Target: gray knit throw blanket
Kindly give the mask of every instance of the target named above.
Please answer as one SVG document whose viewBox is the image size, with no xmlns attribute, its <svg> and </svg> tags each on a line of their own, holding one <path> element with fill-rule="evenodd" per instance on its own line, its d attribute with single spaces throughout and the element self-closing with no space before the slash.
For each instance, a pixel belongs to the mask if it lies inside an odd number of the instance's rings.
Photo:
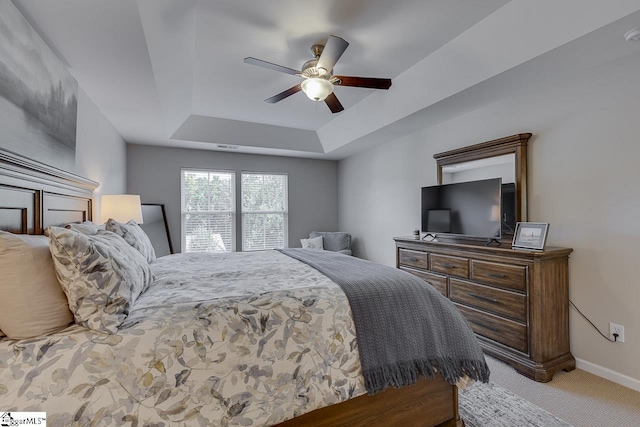
<svg viewBox="0 0 640 427">
<path fill-rule="evenodd" d="M 311 266 L 339 285 L 347 296 L 353 315 L 365 386 L 369 394 L 375 394 L 388 386 L 399 387 L 415 383 L 420 375 L 431 379 L 437 371 L 451 384 L 466 375 L 475 380 L 488 382 L 490 372 L 476 337 L 462 316 L 452 303 L 429 284 L 404 271 L 353 257 L 329 251 L 302 249 L 279 249 L 280 252 Z"/>
</svg>

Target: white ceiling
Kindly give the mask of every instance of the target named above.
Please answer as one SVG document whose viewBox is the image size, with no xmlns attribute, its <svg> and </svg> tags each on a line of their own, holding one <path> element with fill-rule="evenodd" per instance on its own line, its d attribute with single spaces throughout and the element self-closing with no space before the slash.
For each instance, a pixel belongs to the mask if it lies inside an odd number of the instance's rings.
<svg viewBox="0 0 640 427">
<path fill-rule="evenodd" d="M 482 0 L 317 0 L 311 3 L 289 0 L 12 0 L 70 70 L 84 90 L 128 143 L 223 150 L 218 145 L 236 145 L 241 152 L 338 159 L 474 109 L 521 89 L 567 77 L 619 57 L 640 52 L 640 43 L 624 42 L 623 33 L 640 25 L 640 0 Z M 346 110 L 333 115 L 323 103 L 314 103 L 301 92 L 273 105 L 262 101 L 298 83 L 300 78 L 243 63 L 243 57 L 251 56 L 298 70 L 311 56 L 308 48 L 331 34 L 344 38 L 351 44 L 334 69 L 340 75 L 393 78 L 389 92 L 338 86 L 335 91 Z"/>
</svg>

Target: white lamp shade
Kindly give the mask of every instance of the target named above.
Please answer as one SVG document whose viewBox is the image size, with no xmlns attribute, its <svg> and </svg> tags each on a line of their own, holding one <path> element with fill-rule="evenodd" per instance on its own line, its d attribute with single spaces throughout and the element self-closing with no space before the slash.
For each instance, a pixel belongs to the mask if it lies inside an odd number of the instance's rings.
<svg viewBox="0 0 640 427">
<path fill-rule="evenodd" d="M 100 221 L 104 223 L 111 218 L 119 222 L 125 223 L 132 219 L 139 224 L 143 223 L 140 195 L 103 195 L 101 198 Z"/>
<path fill-rule="evenodd" d="M 304 80 L 301 84 L 302 89 L 309 99 L 316 101 L 322 101 L 326 99 L 333 91 L 333 84 L 329 81 L 325 79 L 319 78 L 309 78 Z"/>
</svg>

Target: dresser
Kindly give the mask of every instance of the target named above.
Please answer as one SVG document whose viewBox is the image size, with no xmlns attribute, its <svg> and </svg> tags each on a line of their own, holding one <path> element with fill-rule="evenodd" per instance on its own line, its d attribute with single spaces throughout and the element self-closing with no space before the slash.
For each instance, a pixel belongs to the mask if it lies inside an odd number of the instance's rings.
<svg viewBox="0 0 640 427">
<path fill-rule="evenodd" d="M 515 250 L 505 247 L 486 246 L 472 242 L 423 241 L 408 237 L 395 237 L 397 267 L 429 283 L 455 304 L 475 333 L 483 349 L 486 353 L 510 364 L 519 372 L 537 381 L 548 382 L 558 370 L 574 370 L 576 361 L 570 352 L 569 336 L 568 263 L 571 248 L 548 247 L 543 251 Z"/>
</svg>

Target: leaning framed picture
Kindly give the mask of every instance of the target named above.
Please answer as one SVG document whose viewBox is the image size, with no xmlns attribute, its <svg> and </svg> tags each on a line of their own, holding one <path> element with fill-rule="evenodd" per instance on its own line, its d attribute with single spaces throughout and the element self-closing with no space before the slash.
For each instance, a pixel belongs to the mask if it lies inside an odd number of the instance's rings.
<svg viewBox="0 0 640 427">
<path fill-rule="evenodd" d="M 549 224 L 547 223 L 521 222 L 517 222 L 515 230 L 512 245 L 513 248 L 518 249 L 524 249 L 543 250 L 547 236 Z"/>
<path fill-rule="evenodd" d="M 164 204 L 141 203 L 143 223 L 139 224 L 150 240 L 155 252 L 156 256 L 159 257 L 174 253 L 165 212 Z"/>
</svg>

